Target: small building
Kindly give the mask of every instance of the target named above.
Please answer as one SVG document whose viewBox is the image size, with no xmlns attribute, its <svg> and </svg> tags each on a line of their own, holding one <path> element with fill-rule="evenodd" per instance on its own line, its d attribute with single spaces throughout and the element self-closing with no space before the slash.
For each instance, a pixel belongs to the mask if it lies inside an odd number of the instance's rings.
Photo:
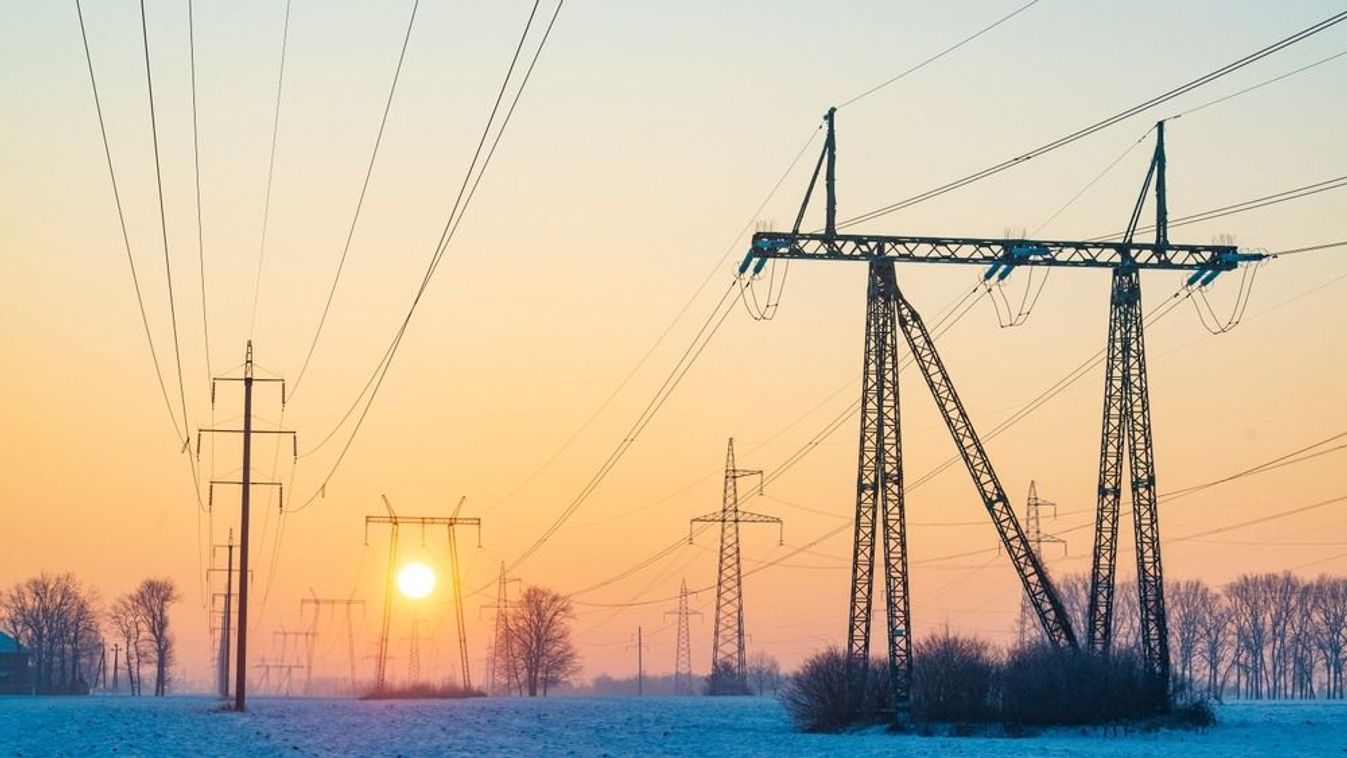
<svg viewBox="0 0 1347 758">
<path fill-rule="evenodd" d="M 18 641 L 10 635 L 0 632 L 0 695 L 13 694 L 29 694 L 33 693 L 31 673 L 30 655 Z"/>
</svg>

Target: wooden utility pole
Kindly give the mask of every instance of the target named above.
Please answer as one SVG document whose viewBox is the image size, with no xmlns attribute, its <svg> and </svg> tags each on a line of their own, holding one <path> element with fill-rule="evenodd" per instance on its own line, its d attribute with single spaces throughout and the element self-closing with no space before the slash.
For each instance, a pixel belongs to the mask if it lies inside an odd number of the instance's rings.
<svg viewBox="0 0 1347 758">
<path fill-rule="evenodd" d="M 253 348 L 250 339 L 246 348 L 243 377 L 216 377 L 212 379 L 211 396 L 213 408 L 216 392 L 216 384 L 220 382 L 240 382 L 243 386 L 243 425 L 241 429 L 205 428 L 198 430 L 197 456 L 200 456 L 202 434 L 240 434 L 242 438 L 242 457 L 241 478 L 237 481 L 211 481 L 211 498 L 213 503 L 213 489 L 216 484 L 238 485 L 241 489 L 241 503 L 239 545 L 239 568 L 240 572 L 235 685 L 235 711 L 246 710 L 247 670 L 248 605 L 250 583 L 244 575 L 249 565 L 251 490 L 254 484 L 252 477 L 252 439 L 255 434 L 290 435 L 293 454 L 297 461 L 297 443 L 295 432 L 281 429 L 257 430 L 253 429 L 253 385 L 258 382 L 280 384 L 282 409 L 285 404 L 285 379 L 254 377 Z M 277 482 L 257 482 L 261 485 L 281 487 Z M 279 499 L 283 509 L 283 488 Z"/>
</svg>

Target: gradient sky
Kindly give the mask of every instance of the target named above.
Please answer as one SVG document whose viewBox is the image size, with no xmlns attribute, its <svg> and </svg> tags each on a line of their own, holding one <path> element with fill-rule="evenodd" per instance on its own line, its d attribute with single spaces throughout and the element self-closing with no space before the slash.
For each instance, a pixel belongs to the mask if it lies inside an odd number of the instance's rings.
<svg viewBox="0 0 1347 758">
<path fill-rule="evenodd" d="M 568 2 L 480 191 L 416 317 L 370 415 L 322 499 L 282 520 L 263 494 L 255 514 L 254 651 L 271 654 L 272 630 L 302 628 L 301 596 L 363 596 L 362 651 L 373 641 L 388 547 L 382 530 L 364 544 L 363 516 L 382 511 L 382 493 L 404 514 L 445 514 L 466 494 L 464 514 L 483 516 L 482 546 L 462 535 L 466 588 L 471 654 L 482 677 L 497 565 L 520 554 L 573 499 L 648 401 L 723 291 L 752 223 L 790 224 L 818 142 L 758 218 L 751 214 L 831 105 L 849 99 L 1016 8 L 1021 3 L 630 3 Z M 0 376 L 0 584 L 43 571 L 74 571 L 111 599 L 148 574 L 175 577 L 186 594 L 177 616 L 184 677 L 204 683 L 211 654 L 202 566 L 238 516 L 232 493 L 201 514 L 154 376 L 121 243 L 72 3 L 0 0 L 0 324 L 7 364 Z M 1019 153 L 1216 68 L 1341 9 L 1334 2 L 1042 3 L 955 53 L 839 112 L 839 201 L 844 218 L 906 197 Z M 796 264 L 777 318 L 757 323 L 738 307 L 620 466 L 516 576 L 566 592 L 606 579 L 686 534 L 687 518 L 718 509 L 725 438 L 736 438 L 740 467 L 772 470 L 854 399 L 862 346 L 864 266 Z M 363 215 L 323 339 L 283 418 L 274 394 L 258 391 L 257 418 L 298 430 L 302 453 L 325 437 L 373 370 L 419 282 L 529 7 L 523 2 L 460 4 L 423 2 Z M 1279 259 L 1260 269 L 1243 324 L 1211 337 L 1187 303 L 1147 332 L 1160 491 L 1220 478 L 1347 428 L 1343 394 L 1346 253 L 1339 250 Z M 293 3 L 267 243 L 253 339 L 265 375 L 295 377 L 314 329 L 356 200 L 410 3 Z M 242 362 L 258 260 L 283 3 L 198 3 L 196 21 L 205 273 L 212 370 L 224 374 Z M 1183 215 L 1339 176 L 1347 165 L 1347 56 L 1173 122 L 1168 131 L 1170 215 Z M 1248 570 L 1346 571 L 1342 504 L 1197 541 L 1179 537 L 1342 494 L 1341 453 L 1197 494 L 1161 508 L 1167 577 L 1223 581 Z M 1157 120 L 1347 49 L 1347 28 L 1336 27 L 1187 97 L 982 183 L 868 224 L 876 232 L 998 236 L 1009 228 L 1036 229 Z M 939 345 L 978 428 L 989 430 L 1105 344 L 1108 277 L 1098 270 L 1054 273 L 1028 323 L 1003 330 L 985 299 Z M 136 4 L 89 2 L 85 12 L 134 254 L 171 398 L 177 396 Z M 191 426 L 237 424 L 238 396 L 226 388 L 210 411 L 197 261 L 185 5 L 148 3 L 174 284 Z M 1018 506 L 1031 480 L 1062 510 L 1050 532 L 1086 524 L 1094 503 L 1102 374 L 1098 369 L 987 446 Z M 790 665 L 843 635 L 850 545 L 847 531 L 745 582 L 750 645 Z M 784 548 L 769 527 L 744 529 L 745 569 L 809 542 L 851 517 L 857 428 L 853 419 L 746 508 L 786 519 Z M 939 626 L 1010 640 L 1019 587 L 1004 556 L 988 553 L 913 566 L 914 622 L 919 634 Z M 1172 231 L 1174 241 L 1206 242 L 1228 233 L 1243 247 L 1273 251 L 1344 239 L 1344 197 L 1333 193 Z M 912 561 L 994 547 L 995 533 L 961 467 L 908 496 Z M 633 673 L 631 637 L 643 625 L 651 672 L 673 667 L 672 601 L 619 610 L 580 604 L 576 628 L 587 675 Z M 1124 226 L 1152 148 L 1144 142 L 1038 235 L 1092 237 Z M 591 603 L 644 602 L 715 583 L 711 534 L 630 578 L 576 598 Z M 903 376 L 906 469 L 914 479 L 955 452 L 922 382 Z M 901 266 L 900 282 L 929 320 L 974 284 L 972 268 Z M 313 494 L 350 428 L 297 464 L 259 443 L 257 475 L 291 480 L 287 506 Z M 424 617 L 423 670 L 447 676 L 455 657 L 445 584 L 415 612 Z M 712 282 L 621 393 L 550 466 L 538 470 L 592 417 L 712 270 Z M 694 597 L 693 665 L 707 670 L 713 593 Z M 202 451 L 202 477 L 237 475 L 237 447 L 223 441 Z M 403 557 L 446 563 L 440 535 L 406 531 Z M 1088 570 L 1089 529 L 1076 529 L 1054 572 Z M 323 619 L 322 667 L 345 671 L 340 624 Z M 1180 274 L 1145 274 L 1145 302 L 1153 307 L 1180 287 Z M 1225 277 L 1209 295 L 1217 310 L 1233 306 L 1238 277 Z M 412 609 L 400 602 L 395 638 L 404 639 Z M 1021 271 L 1006 286 L 1017 297 L 1028 281 Z"/>
</svg>

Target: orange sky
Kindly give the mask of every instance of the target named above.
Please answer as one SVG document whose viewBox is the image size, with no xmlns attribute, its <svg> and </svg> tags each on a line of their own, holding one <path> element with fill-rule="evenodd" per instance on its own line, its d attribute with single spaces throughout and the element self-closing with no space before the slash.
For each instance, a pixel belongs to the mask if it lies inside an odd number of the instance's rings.
<svg viewBox="0 0 1347 758">
<path fill-rule="evenodd" d="M 750 216 L 824 112 L 1014 9 L 1018 3 L 969 3 L 958 8 L 697 3 L 674 8 L 579 2 L 568 4 L 475 202 L 416 316 L 370 414 L 323 498 L 278 522 L 275 504 L 255 510 L 255 650 L 268 653 L 273 629 L 303 627 L 298 600 L 309 593 L 365 597 L 361 651 L 375 638 L 388 533 L 362 531 L 385 493 L 402 514 L 446 514 L 466 494 L 465 514 L 483 517 L 482 544 L 462 534 L 466 588 L 488 587 L 501 560 L 513 560 L 569 505 L 639 414 L 720 296 L 746 244 L 734 235 L 754 220 L 785 226 L 794 216 L 817 142 L 758 219 Z M 111 599 L 148 574 L 173 576 L 187 596 L 176 617 L 188 680 L 209 677 L 208 600 L 200 570 L 238 515 L 232 492 L 201 514 L 153 373 L 121 243 L 73 9 L 63 4 L 0 4 L 0 290 L 7 370 L 1 373 L 0 584 L 41 571 L 74 571 Z M 839 201 L 845 217 L 912 195 L 1046 141 L 1194 77 L 1331 14 L 1331 3 L 1040 5 L 924 70 L 839 112 Z M 741 467 L 773 470 L 854 399 L 861 355 L 864 267 L 821 263 L 794 265 L 778 317 L 758 323 L 737 307 L 675 393 L 601 487 L 516 575 L 568 592 L 614 575 L 686 534 L 687 518 L 718 509 L 725 438 L 735 437 Z M 379 361 L 423 271 L 528 7 L 516 2 L 469 8 L 423 3 L 351 256 L 314 361 L 283 414 L 269 390 L 258 391 L 258 422 L 295 428 L 305 453 L 330 431 Z M 1346 253 L 1331 251 L 1276 260 L 1260 270 L 1243 324 L 1211 337 L 1186 303 L 1147 332 L 1160 491 L 1221 477 L 1347 429 L 1343 385 Z M 253 337 L 262 369 L 294 379 L 311 338 L 349 222 L 406 18 L 403 4 L 320 10 L 301 3 L 293 11 L 266 253 Z M 241 362 L 251 320 L 282 13 L 279 3 L 253 2 L 197 9 L 204 254 L 211 369 L 223 374 Z M 1341 59 L 1176 121 L 1168 128 L 1170 215 L 1198 212 L 1342 174 L 1347 59 Z M 1246 570 L 1346 571 L 1342 504 L 1198 541 L 1181 536 L 1342 494 L 1340 454 L 1197 494 L 1161 508 L 1167 576 L 1223 581 Z M 939 344 L 977 427 L 993 427 L 1104 346 L 1108 280 L 1104 271 L 1057 271 L 1027 324 L 1002 330 L 985 300 Z M 928 564 L 921 561 L 996 544 L 963 469 L 955 467 L 908 497 L 916 631 L 942 625 L 1008 640 L 1020 596 L 1008 563 L 993 552 Z M 136 8 L 124 3 L 85 8 L 133 250 L 170 396 L 178 403 Z M 210 411 L 197 261 L 185 12 L 174 4 L 149 3 L 171 255 L 191 427 L 237 424 L 237 395 L 225 388 Z M 1037 228 L 1166 112 L 1154 112 L 988 181 L 869 224 L 870 231 L 996 236 L 1009 227 Z M 1017 505 L 1031 481 L 1063 511 L 1052 532 L 1085 524 L 1094 500 L 1102 375 L 1095 371 L 987 446 Z M 745 582 L 751 646 L 792 664 L 843 634 L 850 537 L 843 533 Z M 744 529 L 745 570 L 843 525 L 853 509 L 856 425 L 852 420 L 746 507 L 786 519 L 784 548 L 771 528 Z M 1176 242 L 1233 234 L 1242 247 L 1277 250 L 1343 239 L 1343 196 L 1332 193 L 1173 231 Z M 576 627 L 587 674 L 633 672 L 629 638 L 643 625 L 652 672 L 672 668 L 671 601 L 617 611 L 582 605 Z M 1147 141 L 1038 234 L 1047 237 L 1095 236 L 1125 223 L 1150 152 Z M 640 573 L 576 600 L 624 604 L 714 584 L 714 539 L 708 534 Z M 908 477 L 923 475 L 955 452 L 920 379 L 905 373 L 903 416 Z M 1172 105 L 1187 109 L 1341 51 L 1347 31 L 1336 28 Z M 287 506 L 307 500 L 330 469 L 349 427 L 297 465 L 260 442 L 257 475 L 291 480 Z M 900 284 L 929 320 L 973 285 L 974 269 L 901 266 Z M 454 658 L 445 582 L 418 610 L 428 622 L 422 669 L 447 676 Z M 714 266 L 712 282 L 622 391 L 552 464 L 540 469 L 599 410 Z M 485 658 L 494 586 L 467 601 L 472 659 Z M 238 451 L 224 440 L 202 451 L 202 477 L 234 478 Z M 713 596 L 695 597 L 694 666 L 706 671 Z M 440 535 L 404 531 L 404 555 L 445 567 Z M 1088 569 L 1089 529 L 1077 529 L 1053 571 Z M 340 625 L 323 620 L 322 666 L 344 671 Z M 1180 287 L 1180 274 L 1145 274 L 1145 302 L 1153 307 Z M 1218 310 L 1232 306 L 1238 278 L 1226 276 L 1210 294 Z M 405 638 L 412 609 L 400 602 L 395 638 Z M 1022 271 L 1006 284 L 1013 298 L 1027 285 Z"/>
</svg>

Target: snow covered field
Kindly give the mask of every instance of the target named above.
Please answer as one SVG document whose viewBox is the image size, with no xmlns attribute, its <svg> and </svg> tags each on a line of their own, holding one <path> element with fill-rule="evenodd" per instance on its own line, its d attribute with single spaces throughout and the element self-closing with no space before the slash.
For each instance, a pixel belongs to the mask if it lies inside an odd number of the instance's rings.
<svg viewBox="0 0 1347 758">
<path fill-rule="evenodd" d="M 257 698 L 246 715 L 222 712 L 213 698 L 183 696 L 164 699 L 111 697 L 33 699 L 0 696 L 0 755 L 378 755 L 383 756 L 460 755 L 703 756 L 717 751 L 746 755 L 790 755 L 1021 756 L 1221 756 L 1347 756 L 1347 703 L 1230 704 L 1219 708 L 1220 725 L 1208 732 L 1109 735 L 1065 730 L 1025 739 L 935 738 L 877 733 L 842 735 L 803 735 L 792 732 L 780 705 L 770 698 L 551 698 L 544 700 L 500 700 L 375 702 Z"/>
</svg>

